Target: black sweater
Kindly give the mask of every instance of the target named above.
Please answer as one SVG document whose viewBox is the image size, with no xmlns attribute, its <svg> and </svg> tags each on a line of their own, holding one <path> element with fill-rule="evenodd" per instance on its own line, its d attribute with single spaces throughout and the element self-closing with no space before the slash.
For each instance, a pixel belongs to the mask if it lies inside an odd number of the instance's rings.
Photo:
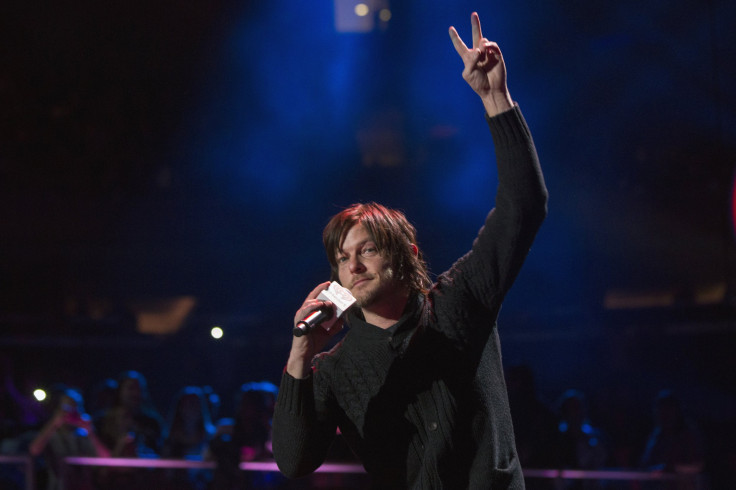
<svg viewBox="0 0 736 490">
<path fill-rule="evenodd" d="M 470 251 L 439 278 L 426 296 L 413 297 L 398 324 L 387 331 L 365 322 L 359 310 L 350 312 L 348 334 L 329 352 L 315 357 L 311 376 L 301 380 L 283 374 L 273 422 L 273 452 L 280 470 L 289 477 L 307 475 L 322 464 L 338 426 L 346 441 L 362 461 L 376 488 L 460 489 L 465 488 L 525 488 L 517 456 L 505 384 L 496 321 L 504 297 L 516 277 L 546 214 L 547 193 L 530 133 L 518 107 L 487 120 L 495 143 L 499 180 L 495 209 L 490 212 Z"/>
</svg>

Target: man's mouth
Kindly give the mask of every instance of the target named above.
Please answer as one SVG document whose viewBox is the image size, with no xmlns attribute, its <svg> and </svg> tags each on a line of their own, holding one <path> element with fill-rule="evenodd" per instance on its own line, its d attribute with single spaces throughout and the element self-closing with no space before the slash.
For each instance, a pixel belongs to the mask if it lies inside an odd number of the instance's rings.
<svg viewBox="0 0 736 490">
<path fill-rule="evenodd" d="M 371 278 L 367 277 L 361 277 L 353 282 L 352 287 L 353 288 L 354 288 L 360 284 L 361 284 L 368 281 Z"/>
</svg>

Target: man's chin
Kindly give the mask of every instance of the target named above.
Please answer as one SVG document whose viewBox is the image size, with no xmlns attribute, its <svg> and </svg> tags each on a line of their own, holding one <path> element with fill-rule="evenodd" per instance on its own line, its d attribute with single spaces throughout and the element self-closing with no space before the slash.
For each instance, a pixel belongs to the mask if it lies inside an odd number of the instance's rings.
<svg viewBox="0 0 736 490">
<path fill-rule="evenodd" d="M 362 294 L 354 294 L 354 298 L 356 299 L 356 306 L 361 308 L 365 308 L 371 306 L 374 302 L 375 296 L 369 293 L 364 293 Z"/>
</svg>

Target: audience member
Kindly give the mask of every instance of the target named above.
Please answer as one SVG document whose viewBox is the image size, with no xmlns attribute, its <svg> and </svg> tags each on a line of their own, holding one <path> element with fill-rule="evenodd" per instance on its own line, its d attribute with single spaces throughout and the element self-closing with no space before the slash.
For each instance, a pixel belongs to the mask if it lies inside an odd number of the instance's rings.
<svg viewBox="0 0 736 490">
<path fill-rule="evenodd" d="M 179 391 L 172 401 L 164 433 L 164 440 L 162 452 L 162 457 L 169 458 L 201 459 L 207 445 L 214 434 L 215 430 L 211 420 L 207 398 L 203 389 L 196 386 L 187 386 Z M 174 470 L 166 472 L 166 487 L 178 490 L 204 489 L 208 480 L 208 472 L 202 470 L 190 469 L 188 470 Z"/>
<path fill-rule="evenodd" d="M 238 469 L 242 461 L 271 460 L 271 421 L 278 387 L 270 383 L 245 383 L 238 392 L 233 417 L 221 419 L 215 428 L 212 421 L 220 406 L 220 399 L 211 386 L 186 386 L 171 401 L 165 426 L 151 403 L 146 378 L 135 370 L 122 373 L 118 380 L 105 379 L 88 390 L 91 418 L 85 412 L 80 391 L 60 385 L 43 405 L 26 394 L 31 390 L 17 387 L 6 361 L 2 366 L 0 392 L 0 415 L 2 425 L 0 452 L 4 454 L 30 454 L 39 463 L 38 488 L 59 489 L 113 489 L 148 488 L 152 482 L 161 490 L 221 490 L 280 487 L 285 481 L 280 474 L 269 472 L 248 472 Z M 553 480 L 526 478 L 527 489 L 571 489 L 610 488 L 636 488 L 666 490 L 691 490 L 703 484 L 707 476 L 713 485 L 736 481 L 734 431 L 720 430 L 717 463 L 710 453 L 706 455 L 704 437 L 698 427 L 685 417 L 681 400 L 670 390 L 661 390 L 653 404 L 654 425 L 644 448 L 643 439 L 649 426 L 645 408 L 637 404 L 625 383 L 605 383 L 596 399 L 605 411 L 593 411 L 593 418 L 604 425 L 593 425 L 585 393 L 568 389 L 555 405 L 557 416 L 537 395 L 533 370 L 525 364 L 506 369 L 506 379 L 519 459 L 524 468 L 600 469 L 607 464 L 622 468 L 639 464 L 642 469 L 688 477 L 632 483 L 589 480 Z M 217 463 L 215 472 L 186 469 L 145 471 L 138 469 L 89 467 L 66 465 L 64 478 L 59 478 L 64 456 L 108 456 L 127 457 L 202 458 Z M 2 467 L 0 488 L 22 488 L 23 477 Z M 337 445 L 331 452 L 333 461 L 355 461 L 354 456 Z M 713 420 L 708 445 L 711 449 L 715 424 Z M 613 431 L 615 446 L 607 437 Z M 332 481 L 350 481 L 336 476 Z M 53 412 L 44 413 L 44 405 Z M 628 430 L 637 434 L 618 433 Z"/>
<path fill-rule="evenodd" d="M 271 422 L 278 387 L 268 382 L 250 382 L 242 385 L 237 397 L 236 410 L 234 419 L 222 419 L 218 424 L 215 436 L 211 441 L 206 452 L 205 458 L 217 462 L 211 489 L 216 490 L 252 488 L 270 488 L 278 481 L 282 480 L 281 475 L 264 473 L 262 474 L 246 473 L 239 470 L 239 462 L 267 459 L 272 457 L 270 444 L 271 438 Z"/>
<path fill-rule="evenodd" d="M 162 456 L 168 458 L 201 457 L 208 443 L 214 434 L 215 429 L 211 419 L 206 395 L 201 388 L 194 386 L 187 386 L 178 393 L 173 400 L 164 433 L 164 440 Z"/>
<path fill-rule="evenodd" d="M 2 385 L 0 385 L 0 439 L 8 442 L 4 444 L 3 452 L 8 453 L 26 449 L 26 446 L 18 446 L 15 442 L 21 435 L 29 429 L 35 429 L 42 423 L 44 416 L 43 406 L 36 400 L 18 388 L 14 375 L 13 365 L 9 357 L 3 356 L 0 361 L 2 369 Z"/>
<path fill-rule="evenodd" d="M 97 422 L 98 432 L 102 441 L 110 450 L 113 457 L 148 457 L 155 456 L 160 452 L 161 430 L 161 418 L 153 407 L 148 394 L 147 383 L 143 375 L 136 371 L 126 371 L 119 376 L 117 394 L 114 406 L 106 411 Z M 131 468 L 106 468 L 100 472 L 104 490 L 128 490 L 132 488 L 148 488 L 151 483 L 150 474 Z"/>
<path fill-rule="evenodd" d="M 602 431 L 591 423 L 588 414 L 587 398 L 582 391 L 571 389 L 563 393 L 558 402 L 558 418 L 557 439 L 555 453 L 558 467 L 568 469 L 596 470 L 602 468 L 607 459 L 607 450 Z M 598 488 L 598 481 L 587 480 L 568 481 L 564 488 Z"/>
<path fill-rule="evenodd" d="M 151 403 L 146 380 L 142 374 L 136 371 L 126 371 L 118 378 L 118 390 L 114 406 L 106 411 L 98 422 L 100 437 L 111 451 L 113 456 L 134 457 L 151 455 L 160 453 L 161 438 L 161 418 Z"/>
<path fill-rule="evenodd" d="M 21 376 L 16 373 L 10 357 L 4 354 L 0 354 L 0 454 L 16 456 L 26 454 L 31 443 L 45 417 L 43 405 L 31 396 L 29 391 L 30 381 L 27 375 Z M 22 465 L 0 464 L 0 489 L 22 489 L 27 479 Z"/>
<path fill-rule="evenodd" d="M 631 382 L 631 373 L 620 372 L 613 375 L 598 387 L 595 393 L 596 407 L 596 422 L 605 429 L 608 457 L 608 465 L 615 468 L 634 468 L 638 466 L 644 444 L 651 425 L 649 404 L 642 400 L 636 385 Z"/>
<path fill-rule="evenodd" d="M 94 420 L 98 420 L 110 409 L 115 405 L 118 391 L 118 381 L 112 378 L 106 378 L 95 384 L 89 392 L 87 405 L 88 409 Z"/>
<path fill-rule="evenodd" d="M 47 490 L 85 490 L 94 488 L 92 472 L 87 466 L 70 466 L 66 468 L 63 479 L 61 479 L 63 458 L 70 456 L 97 456 L 106 457 L 110 455 L 109 450 L 96 436 L 91 417 L 84 412 L 83 399 L 79 391 L 69 388 L 60 388 L 55 391 L 50 398 L 53 413 L 30 444 L 29 453 L 35 457 L 43 455 L 47 476 Z"/>
<path fill-rule="evenodd" d="M 654 403 L 654 421 L 655 425 L 650 435 L 642 457 L 641 463 L 643 467 L 651 470 L 684 475 L 692 475 L 693 479 L 685 479 L 668 482 L 659 482 L 651 488 L 662 488 L 682 490 L 697 488 L 697 480 L 695 476 L 702 471 L 704 464 L 704 448 L 701 433 L 685 417 L 680 399 L 671 390 L 662 390 L 657 396 Z"/>
</svg>

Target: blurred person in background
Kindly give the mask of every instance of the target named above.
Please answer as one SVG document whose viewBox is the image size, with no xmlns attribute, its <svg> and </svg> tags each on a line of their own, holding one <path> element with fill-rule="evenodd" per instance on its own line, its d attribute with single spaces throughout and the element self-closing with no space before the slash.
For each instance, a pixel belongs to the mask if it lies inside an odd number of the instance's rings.
<svg viewBox="0 0 736 490">
<path fill-rule="evenodd" d="M 49 399 L 54 412 L 38 433 L 29 446 L 29 454 L 34 457 L 42 456 L 45 465 L 48 490 L 86 490 L 95 488 L 92 467 L 70 465 L 62 468 L 64 458 L 70 456 L 110 457 L 110 451 L 97 437 L 91 417 L 85 413 L 81 393 L 73 388 L 59 387 L 54 390 Z"/>
<path fill-rule="evenodd" d="M 662 390 L 655 399 L 653 406 L 654 428 L 650 434 L 641 461 L 642 468 L 665 473 L 674 473 L 691 477 L 676 481 L 654 482 L 648 483 L 646 488 L 656 489 L 689 490 L 698 488 L 697 483 L 697 476 L 704 468 L 705 453 L 702 435 L 698 429 L 685 418 L 681 401 L 671 390 Z"/>
<path fill-rule="evenodd" d="M 137 371 L 125 371 L 118 378 L 118 387 L 114 405 L 105 411 L 97 423 L 99 437 L 110 451 L 113 457 L 133 458 L 144 457 L 158 457 L 161 451 L 162 419 L 151 402 L 145 377 Z M 102 483 L 101 488 L 108 490 L 127 490 L 137 488 L 157 488 L 151 484 L 153 476 L 160 477 L 159 473 L 152 473 L 129 467 L 118 467 L 116 468 L 104 468 L 100 473 Z"/>
<path fill-rule="evenodd" d="M 117 394 L 114 405 L 105 411 L 98 422 L 98 430 L 101 438 L 110 450 L 113 456 L 128 457 L 148 456 L 160 454 L 162 429 L 161 417 L 152 405 L 145 377 L 137 371 L 126 371 L 119 376 Z"/>
<path fill-rule="evenodd" d="M 216 465 L 211 490 L 225 490 L 251 488 L 275 488 L 283 481 L 283 477 L 275 473 L 263 472 L 244 472 L 239 469 L 240 462 L 272 459 L 271 444 L 271 425 L 278 388 L 270 382 L 250 382 L 242 385 L 236 397 L 235 417 L 223 419 L 218 422 L 215 436 L 211 441 L 205 454 L 205 459 L 215 461 Z"/>
<path fill-rule="evenodd" d="M 0 375 L 2 379 L 0 386 L 0 442 L 1 440 L 0 453 L 7 454 L 16 454 L 25 452 L 33 436 L 30 431 L 35 431 L 44 420 L 45 414 L 43 405 L 31 395 L 33 381 L 25 377 L 21 378 L 16 376 L 12 359 L 4 354 L 0 359 Z"/>
<path fill-rule="evenodd" d="M 195 386 L 187 386 L 180 390 L 175 396 L 172 401 L 163 435 L 163 441 L 162 458 L 177 459 L 202 460 L 204 451 L 216 431 L 211 420 L 207 396 L 202 388 Z M 201 490 L 206 487 L 210 472 L 199 469 L 179 469 L 166 471 L 166 488 L 181 490 L 194 489 Z"/>
<path fill-rule="evenodd" d="M 603 433 L 600 428 L 594 426 L 589 417 L 589 409 L 586 395 L 581 390 L 569 389 L 563 393 L 557 403 L 558 417 L 557 438 L 555 450 L 556 466 L 565 469 L 598 470 L 605 465 L 608 455 L 607 444 Z M 569 480 L 560 488 L 575 489 L 591 489 L 600 488 L 600 483 L 595 480 Z"/>
<path fill-rule="evenodd" d="M 118 381 L 112 378 L 106 378 L 93 385 L 88 393 L 86 405 L 94 421 L 98 421 L 107 411 L 115 405 L 118 392 Z"/>
<path fill-rule="evenodd" d="M 174 397 L 163 436 L 163 445 L 162 456 L 168 458 L 201 457 L 208 443 L 215 433 L 215 429 L 210 416 L 209 407 L 205 394 L 201 388 L 196 386 L 187 386 L 181 390 Z"/>
</svg>

